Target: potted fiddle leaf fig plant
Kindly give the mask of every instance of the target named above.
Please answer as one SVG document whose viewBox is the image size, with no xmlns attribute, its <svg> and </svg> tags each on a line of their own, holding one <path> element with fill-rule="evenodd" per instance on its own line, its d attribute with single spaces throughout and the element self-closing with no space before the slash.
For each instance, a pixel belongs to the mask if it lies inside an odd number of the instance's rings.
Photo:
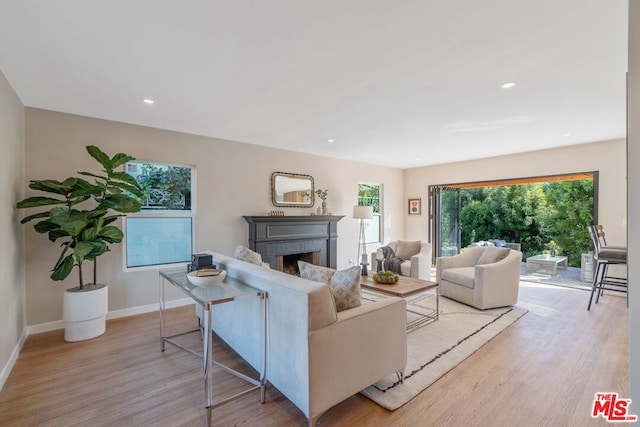
<svg viewBox="0 0 640 427">
<path fill-rule="evenodd" d="M 38 233 L 47 234 L 51 242 L 61 241 L 61 251 L 50 276 L 54 281 L 64 280 L 70 275 L 74 267 L 78 267 L 78 286 L 66 290 L 63 302 L 63 319 L 65 323 L 65 341 L 81 341 L 102 335 L 106 329 L 106 315 L 108 307 L 108 286 L 97 282 L 97 258 L 110 250 L 109 245 L 123 242 L 123 231 L 113 222 L 125 214 L 139 211 L 141 207 L 142 188 L 134 178 L 118 168 L 135 158 L 120 152 L 111 158 L 95 146 L 87 146 L 86 150 L 103 168 L 101 173 L 79 172 L 77 174 L 94 178 L 92 183 L 80 177 L 70 177 L 62 181 L 50 180 L 30 180 L 29 188 L 47 193 L 52 196 L 33 196 L 19 202 L 16 207 L 21 209 L 47 207 L 42 211 L 22 218 L 22 224 L 35 220 L 34 228 Z M 93 262 L 93 281 L 86 284 L 83 275 L 83 265 L 85 261 Z"/>
</svg>

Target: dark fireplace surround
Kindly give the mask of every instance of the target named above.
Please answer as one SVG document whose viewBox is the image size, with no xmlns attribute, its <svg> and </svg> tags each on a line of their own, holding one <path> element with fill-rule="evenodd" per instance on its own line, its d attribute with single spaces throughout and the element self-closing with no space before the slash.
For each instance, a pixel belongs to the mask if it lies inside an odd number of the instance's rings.
<svg viewBox="0 0 640 427">
<path fill-rule="evenodd" d="M 318 215 L 311 216 L 243 216 L 249 225 L 249 245 L 250 249 L 261 254 L 263 261 L 268 263 L 272 268 L 292 274 L 297 274 L 297 260 L 301 260 L 318 265 L 336 269 L 337 236 L 337 222 L 344 216 L 330 216 Z"/>
</svg>

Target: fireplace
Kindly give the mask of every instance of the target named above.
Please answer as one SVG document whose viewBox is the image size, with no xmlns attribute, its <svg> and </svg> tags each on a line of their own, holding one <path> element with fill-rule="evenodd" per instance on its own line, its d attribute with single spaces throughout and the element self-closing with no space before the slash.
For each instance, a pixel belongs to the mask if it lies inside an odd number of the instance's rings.
<svg viewBox="0 0 640 427">
<path fill-rule="evenodd" d="M 303 261 L 312 264 L 321 265 L 321 252 L 317 251 L 315 252 L 298 253 L 286 255 L 280 255 L 276 257 L 276 261 L 275 268 L 280 271 L 290 274 L 299 276 L 300 272 L 298 268 L 298 261 Z"/>
<path fill-rule="evenodd" d="M 317 265 L 336 268 L 337 234 L 337 223 L 343 216 L 322 216 L 243 216 L 249 225 L 249 248 L 261 254 L 263 261 L 269 263 L 272 268 L 292 274 L 298 274 L 297 261 L 301 260 Z"/>
</svg>

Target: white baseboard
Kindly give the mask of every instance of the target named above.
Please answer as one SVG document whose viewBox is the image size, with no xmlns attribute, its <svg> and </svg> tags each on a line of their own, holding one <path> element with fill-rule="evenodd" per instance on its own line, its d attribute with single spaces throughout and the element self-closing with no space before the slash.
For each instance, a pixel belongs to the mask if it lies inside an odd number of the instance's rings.
<svg viewBox="0 0 640 427">
<path fill-rule="evenodd" d="M 28 335 L 27 328 L 24 328 L 20 338 L 18 342 L 15 346 L 7 363 L 2 370 L 0 374 L 0 391 L 3 387 L 16 362 Z"/>
<path fill-rule="evenodd" d="M 19 355 L 28 336 L 30 335 L 64 328 L 64 321 L 61 320 L 28 326 L 24 330 L 10 357 L 7 363 L 3 368 L 0 374 L 0 389 L 1 391 L 17 360 Z M 155 303 L 151 304 L 113 311 L 107 313 L 107 319 L 112 319 L 140 314 L 157 311 L 159 310 L 159 305 Z M 190 298 L 184 298 L 182 299 L 172 300 L 165 303 L 165 308 L 173 308 L 187 305 L 194 304 L 194 300 Z"/>
<path fill-rule="evenodd" d="M 145 305 L 107 312 L 107 320 L 112 319 L 157 311 L 159 310 L 159 304 L 157 303 Z M 33 325 L 27 327 L 27 336 L 38 333 L 46 332 L 59 329 L 64 329 L 64 321 L 59 320 L 56 321 Z M 190 298 L 184 298 L 182 299 L 172 300 L 165 303 L 165 308 L 173 308 L 191 304 L 194 304 L 194 300 Z"/>
</svg>

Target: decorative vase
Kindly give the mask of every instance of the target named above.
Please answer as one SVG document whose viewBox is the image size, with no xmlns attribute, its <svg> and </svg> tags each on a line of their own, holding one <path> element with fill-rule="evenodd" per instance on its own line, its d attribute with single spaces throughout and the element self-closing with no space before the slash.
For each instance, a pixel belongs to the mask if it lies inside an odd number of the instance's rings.
<svg viewBox="0 0 640 427">
<path fill-rule="evenodd" d="M 100 285 L 99 289 L 78 291 L 67 290 L 64 295 L 63 304 L 63 319 L 65 322 L 65 332 L 64 339 L 68 342 L 74 342 L 87 340 L 104 334 L 106 327 L 106 316 L 108 309 L 108 287 L 105 285 Z M 90 289 L 93 285 L 86 285 Z"/>
<path fill-rule="evenodd" d="M 322 203 L 322 214 L 325 215 L 327 214 L 327 205 L 325 200 L 323 200 Z"/>
</svg>

